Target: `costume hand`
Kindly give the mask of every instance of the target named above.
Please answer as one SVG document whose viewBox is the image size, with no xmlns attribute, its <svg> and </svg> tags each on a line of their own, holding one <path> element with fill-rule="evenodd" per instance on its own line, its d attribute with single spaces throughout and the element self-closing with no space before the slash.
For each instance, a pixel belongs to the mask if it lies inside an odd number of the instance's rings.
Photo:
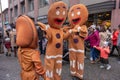
<svg viewBox="0 0 120 80">
<path fill-rule="evenodd" d="M 42 30 L 46 30 L 46 25 L 40 22 L 37 22 L 37 24 Z"/>
<path fill-rule="evenodd" d="M 76 29 L 72 29 L 73 34 L 74 33 L 78 32 L 78 30 Z"/>
<path fill-rule="evenodd" d="M 76 25 L 74 29 L 76 29 L 79 33 L 81 28 L 79 25 L 78 25 Z"/>
</svg>

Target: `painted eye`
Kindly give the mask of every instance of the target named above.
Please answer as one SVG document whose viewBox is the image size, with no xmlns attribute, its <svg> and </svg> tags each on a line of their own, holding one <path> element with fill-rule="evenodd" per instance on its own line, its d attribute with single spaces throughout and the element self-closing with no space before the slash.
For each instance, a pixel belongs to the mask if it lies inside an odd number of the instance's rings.
<svg viewBox="0 0 120 80">
<path fill-rule="evenodd" d="M 76 15 L 80 15 L 80 11 L 76 13 L 78 14 Z"/>
<path fill-rule="evenodd" d="M 56 15 L 60 15 L 60 11 L 56 11 Z"/>
<path fill-rule="evenodd" d="M 71 15 L 73 18 L 74 14 L 74 13 L 72 13 Z"/>
<path fill-rule="evenodd" d="M 63 15 L 65 15 L 65 11 L 63 11 Z"/>
</svg>

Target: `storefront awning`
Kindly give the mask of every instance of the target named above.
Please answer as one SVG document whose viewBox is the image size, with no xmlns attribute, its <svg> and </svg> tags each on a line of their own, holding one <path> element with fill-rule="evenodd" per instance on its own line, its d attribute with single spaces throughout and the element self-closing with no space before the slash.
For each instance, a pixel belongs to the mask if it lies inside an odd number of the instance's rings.
<svg viewBox="0 0 120 80">
<path fill-rule="evenodd" d="M 39 21 L 46 24 L 48 23 L 47 16 L 45 15 L 43 16 L 39 16 L 37 19 L 37 21 Z"/>
<path fill-rule="evenodd" d="M 111 10 L 115 9 L 116 1 L 108 1 L 104 2 L 95 4 L 89 5 L 87 7 L 89 11 L 89 14 L 98 13 L 109 11 L 113 11 Z"/>
</svg>

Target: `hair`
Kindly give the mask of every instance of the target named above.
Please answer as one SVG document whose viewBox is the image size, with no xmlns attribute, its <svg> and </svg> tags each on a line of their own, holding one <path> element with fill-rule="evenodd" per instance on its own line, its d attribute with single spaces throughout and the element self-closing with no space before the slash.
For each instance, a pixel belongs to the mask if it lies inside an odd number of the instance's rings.
<svg viewBox="0 0 120 80">
<path fill-rule="evenodd" d="M 100 32 L 105 32 L 106 31 L 105 27 L 101 27 Z"/>
<path fill-rule="evenodd" d="M 120 23 L 118 26 L 119 30 L 120 28 Z"/>
</svg>

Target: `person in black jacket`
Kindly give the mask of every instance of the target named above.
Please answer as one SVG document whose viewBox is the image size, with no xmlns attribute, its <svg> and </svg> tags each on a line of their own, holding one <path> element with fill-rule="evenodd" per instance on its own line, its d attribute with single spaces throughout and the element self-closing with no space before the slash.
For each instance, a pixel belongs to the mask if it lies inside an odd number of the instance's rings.
<svg viewBox="0 0 120 80">
<path fill-rule="evenodd" d="M 42 45 L 43 32 L 40 27 L 39 28 L 36 24 L 38 34 L 39 42 L 38 41 L 39 45 L 39 49 L 41 53 L 42 54 L 43 54 Z"/>
</svg>

